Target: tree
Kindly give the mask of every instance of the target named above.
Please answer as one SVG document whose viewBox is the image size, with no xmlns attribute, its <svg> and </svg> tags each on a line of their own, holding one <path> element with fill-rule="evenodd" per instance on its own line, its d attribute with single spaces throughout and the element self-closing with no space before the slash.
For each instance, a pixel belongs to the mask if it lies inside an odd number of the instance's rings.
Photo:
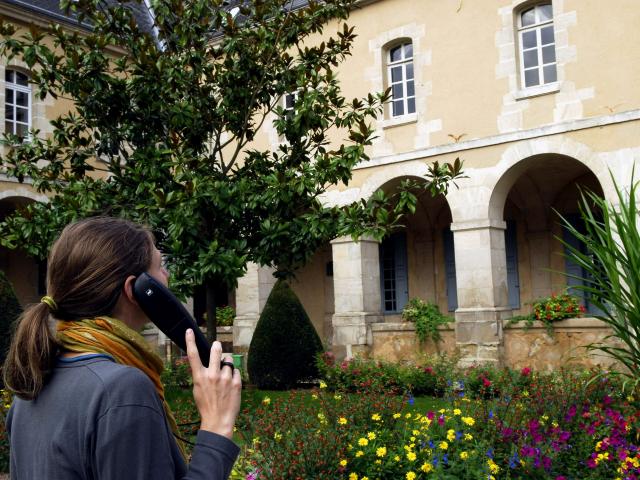
<svg viewBox="0 0 640 480">
<path fill-rule="evenodd" d="M 279 280 L 273 287 L 258 321 L 250 346 L 248 360 L 248 371 L 251 381 L 261 389 L 285 389 L 290 388 L 304 381 L 314 381 L 318 376 L 315 356 L 323 351 L 322 343 L 306 312 L 294 292 L 284 280 Z"/>
<path fill-rule="evenodd" d="M 0 365 L 4 363 L 9 346 L 14 324 L 21 313 L 22 309 L 11 284 L 7 278 L 4 272 L 0 270 Z M 3 385 L 2 380 L 0 377 L 0 385 Z"/>
<path fill-rule="evenodd" d="M 149 224 L 156 234 L 160 248 L 168 255 L 173 287 L 186 293 L 194 284 L 207 286 L 209 331 L 215 335 L 215 302 L 212 285 L 222 282 L 233 287 L 249 261 L 276 267 L 278 276 L 290 276 L 323 244 L 339 235 L 370 235 L 380 238 L 408 212 L 414 211 L 416 199 L 408 182 L 394 197 L 378 192 L 369 200 L 338 207 L 323 206 L 319 198 L 330 187 L 349 183 L 354 165 L 369 159 L 364 151 L 374 135 L 370 124 L 389 97 L 387 93 L 367 94 L 363 99 L 345 100 L 334 69 L 348 56 L 355 37 L 353 28 L 342 22 L 333 36 L 323 34 L 327 23 L 344 21 L 357 0 L 326 0 L 293 10 L 291 0 L 251 0 L 232 10 L 221 0 L 153 0 L 154 30 L 141 29 L 127 3 L 99 0 L 62 0 L 61 5 L 93 28 L 88 32 L 78 32 L 56 25 L 19 35 L 15 26 L 3 23 L 0 55 L 20 58 L 29 66 L 36 95 L 72 99 L 73 109 L 52 122 L 55 132 L 46 138 L 33 131 L 29 143 L 10 135 L 3 140 L 10 150 L 3 160 L 7 174 L 21 181 L 30 177 L 37 191 L 54 194 L 49 204 L 35 203 L 0 223 L 1 244 L 11 247 L 24 244 L 30 253 L 42 258 L 63 225 L 76 218 L 100 214 L 118 215 Z M 461 166 L 458 160 L 454 164 L 432 165 L 426 186 L 435 194 L 445 192 L 449 182 L 460 175 Z M 272 120 L 283 141 L 276 151 L 258 150 L 253 142 L 263 123 Z M 282 96 L 297 91 L 294 112 L 286 112 L 278 101 Z M 348 138 L 346 144 L 336 144 L 331 138 Z"/>
<path fill-rule="evenodd" d="M 569 258 L 583 269 L 584 277 L 572 276 L 580 282 L 571 288 L 581 291 L 600 312 L 594 316 L 612 328 L 612 334 L 604 340 L 615 339 L 617 343 L 611 344 L 600 342 L 588 345 L 588 350 L 607 353 L 625 367 L 620 373 L 627 377 L 626 385 L 630 385 L 632 390 L 637 390 L 640 378 L 640 232 L 638 225 L 640 214 L 638 207 L 638 185 L 632 172 L 631 185 L 626 192 L 612 178 L 618 203 L 615 207 L 605 199 L 590 191 L 582 192 L 579 206 L 584 225 L 584 230 L 575 226 L 569 219 L 561 217 L 563 226 L 584 245 L 587 249 L 563 241 Z"/>
</svg>

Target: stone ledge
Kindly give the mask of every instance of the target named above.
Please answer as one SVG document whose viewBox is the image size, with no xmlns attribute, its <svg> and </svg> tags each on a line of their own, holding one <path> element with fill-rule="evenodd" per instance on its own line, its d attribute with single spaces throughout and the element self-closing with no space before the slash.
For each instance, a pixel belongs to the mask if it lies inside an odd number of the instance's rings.
<svg viewBox="0 0 640 480">
<path fill-rule="evenodd" d="M 415 325 L 411 322 L 406 322 L 388 323 L 373 323 L 369 326 L 373 332 L 411 332 L 415 331 Z M 447 325 L 440 325 L 437 330 L 446 331 L 454 331 L 454 323 L 452 322 Z"/>
<path fill-rule="evenodd" d="M 592 317 L 582 317 L 580 318 L 574 318 L 551 322 L 552 329 L 558 331 L 579 330 L 592 329 L 611 329 L 605 322 Z M 540 321 L 534 321 L 530 327 L 526 325 L 525 321 L 520 322 L 517 324 L 509 324 L 506 319 L 503 326 L 504 329 L 513 330 L 546 330 L 546 324 Z"/>
</svg>

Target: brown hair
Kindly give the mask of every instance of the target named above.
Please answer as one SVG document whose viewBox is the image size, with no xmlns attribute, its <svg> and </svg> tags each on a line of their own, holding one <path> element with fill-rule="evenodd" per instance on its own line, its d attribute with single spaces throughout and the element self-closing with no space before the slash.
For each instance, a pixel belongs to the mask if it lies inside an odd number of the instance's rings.
<svg viewBox="0 0 640 480">
<path fill-rule="evenodd" d="M 148 269 L 151 263 L 154 242 L 151 233 L 144 227 L 123 219 L 107 217 L 94 217 L 67 225 L 53 245 L 49 255 L 47 267 L 47 295 L 55 301 L 54 309 L 42 303 L 29 306 L 20 317 L 4 365 L 4 382 L 9 389 L 21 398 L 32 399 L 39 394 L 54 363 L 58 352 L 58 343 L 49 323 L 50 318 L 71 321 L 111 314 L 119 298 L 126 278 L 130 275 L 138 275 Z"/>
</svg>

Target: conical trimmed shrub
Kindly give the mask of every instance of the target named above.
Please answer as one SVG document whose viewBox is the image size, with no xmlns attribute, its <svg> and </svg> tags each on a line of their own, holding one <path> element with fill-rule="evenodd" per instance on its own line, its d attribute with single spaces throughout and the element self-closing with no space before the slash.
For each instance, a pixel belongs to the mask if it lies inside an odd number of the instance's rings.
<svg viewBox="0 0 640 480">
<path fill-rule="evenodd" d="M 273 288 L 258 322 L 250 345 L 248 359 L 248 371 L 251 382 L 261 389 L 285 389 L 290 388 L 301 382 L 313 380 L 319 376 L 315 362 L 316 354 L 323 350 L 321 341 L 306 312 L 295 294 L 284 280 L 279 280 Z"/>
<path fill-rule="evenodd" d="M 10 338 L 13 330 L 13 325 L 15 321 L 21 313 L 22 309 L 11 284 L 6 276 L 4 272 L 0 271 L 0 364 L 4 363 L 10 342 Z M 0 375 L 0 385 L 2 382 Z"/>
</svg>

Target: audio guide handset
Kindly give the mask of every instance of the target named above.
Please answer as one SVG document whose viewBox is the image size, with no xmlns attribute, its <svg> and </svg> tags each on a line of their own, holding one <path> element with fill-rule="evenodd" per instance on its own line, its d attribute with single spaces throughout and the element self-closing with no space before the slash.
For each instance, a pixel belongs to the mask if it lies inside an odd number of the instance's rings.
<svg viewBox="0 0 640 480">
<path fill-rule="evenodd" d="M 187 329 L 193 329 L 196 345 L 203 365 L 208 367 L 210 356 L 210 345 L 192 317 L 182 304 L 170 290 L 147 273 L 143 273 L 136 278 L 133 289 L 134 296 L 140 307 L 153 323 L 168 337 L 184 351 L 186 352 L 185 334 Z"/>
</svg>

